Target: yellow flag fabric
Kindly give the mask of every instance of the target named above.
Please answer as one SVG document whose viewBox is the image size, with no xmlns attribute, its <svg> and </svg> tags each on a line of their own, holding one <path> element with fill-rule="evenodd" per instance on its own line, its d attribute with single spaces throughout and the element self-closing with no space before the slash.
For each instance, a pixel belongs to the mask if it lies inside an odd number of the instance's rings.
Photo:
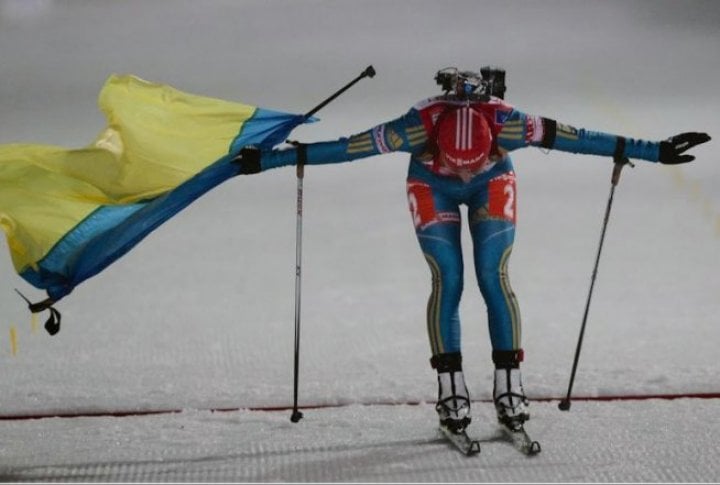
<svg viewBox="0 0 720 485">
<path fill-rule="evenodd" d="M 99 95 L 99 106 L 107 119 L 107 126 L 90 146 L 78 149 L 32 144 L 0 145 L 0 226 L 5 232 L 15 268 L 23 277 L 37 287 L 46 289 L 51 298 L 58 299 L 70 292 L 76 284 L 98 272 L 128 250 L 154 228 L 211 187 L 236 174 L 228 157 L 247 144 L 273 144 L 279 141 L 305 119 L 301 116 L 271 111 L 239 103 L 185 93 L 167 85 L 152 83 L 131 75 L 112 75 L 106 82 Z M 218 173 L 208 174 L 186 186 L 188 182 L 215 164 L 223 165 Z M 152 216 L 152 225 L 139 216 L 146 212 Z"/>
</svg>

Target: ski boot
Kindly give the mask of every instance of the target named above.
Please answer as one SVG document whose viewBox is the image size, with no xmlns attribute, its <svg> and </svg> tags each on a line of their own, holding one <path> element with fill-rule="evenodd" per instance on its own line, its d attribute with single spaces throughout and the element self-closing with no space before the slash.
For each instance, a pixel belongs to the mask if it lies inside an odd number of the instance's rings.
<svg viewBox="0 0 720 485">
<path fill-rule="evenodd" d="M 495 366 L 493 397 L 499 423 L 513 431 L 522 429 L 524 422 L 530 418 L 528 407 L 529 403 L 523 389 L 519 365 L 523 357 L 522 349 L 517 351 L 493 351 L 493 358 Z"/>
<path fill-rule="evenodd" d="M 460 352 L 437 354 L 431 360 L 432 367 L 436 369 L 438 374 L 438 400 L 436 408 L 441 426 L 456 434 L 463 433 L 471 421 L 470 404 L 470 398 L 464 379 L 462 369 L 462 358 Z"/>
</svg>

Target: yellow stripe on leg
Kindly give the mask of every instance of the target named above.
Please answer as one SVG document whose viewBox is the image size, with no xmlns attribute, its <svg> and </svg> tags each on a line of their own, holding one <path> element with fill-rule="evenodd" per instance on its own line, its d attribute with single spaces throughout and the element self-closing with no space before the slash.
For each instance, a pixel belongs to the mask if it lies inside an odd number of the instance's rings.
<svg viewBox="0 0 720 485">
<path fill-rule="evenodd" d="M 427 327 L 430 344 L 433 355 L 444 353 L 444 347 L 440 327 L 440 303 L 442 291 L 442 279 L 441 281 L 439 266 L 432 256 L 425 254 L 426 259 L 430 267 L 432 275 L 432 292 L 428 301 L 427 316 Z"/>
<path fill-rule="evenodd" d="M 505 298 L 506 304 L 510 313 L 513 336 L 513 348 L 517 349 L 521 348 L 522 327 L 519 308 L 516 297 L 510 285 L 508 270 L 508 264 L 510 255 L 512 251 L 512 244 L 505 249 L 502 256 L 499 271 L 502 292 Z"/>
</svg>

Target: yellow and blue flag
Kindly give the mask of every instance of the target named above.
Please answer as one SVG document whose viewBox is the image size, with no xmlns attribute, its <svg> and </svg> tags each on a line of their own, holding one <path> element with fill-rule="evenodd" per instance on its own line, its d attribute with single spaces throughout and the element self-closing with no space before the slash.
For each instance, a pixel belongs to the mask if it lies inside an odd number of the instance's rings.
<svg viewBox="0 0 720 485">
<path fill-rule="evenodd" d="M 99 95 L 99 106 L 107 119 L 107 126 L 90 146 L 78 149 L 32 144 L 0 145 L 0 224 L 6 235 L 14 267 L 23 278 L 37 288 L 46 290 L 50 301 L 55 302 L 67 295 L 80 283 L 98 273 L 127 252 L 160 225 L 213 187 L 238 174 L 238 166 L 232 161 L 243 146 L 250 145 L 269 148 L 283 141 L 293 128 L 308 120 L 305 116 L 274 111 L 238 103 L 185 93 L 166 85 L 151 83 L 131 75 L 112 75 L 105 83 Z"/>
</svg>

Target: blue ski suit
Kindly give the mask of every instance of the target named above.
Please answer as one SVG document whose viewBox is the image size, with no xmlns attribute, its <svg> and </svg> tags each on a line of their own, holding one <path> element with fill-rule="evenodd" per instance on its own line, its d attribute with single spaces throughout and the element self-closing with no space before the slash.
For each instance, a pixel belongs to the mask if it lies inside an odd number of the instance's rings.
<svg viewBox="0 0 720 485">
<path fill-rule="evenodd" d="M 509 152 L 524 147 L 533 146 L 576 153 L 635 158 L 656 162 L 659 156 L 659 143 L 640 140 L 576 128 L 544 117 L 525 114 L 498 98 L 473 102 L 474 108 L 482 112 L 489 124 L 493 138 L 491 154 L 486 164 L 476 173 L 462 178 L 443 167 L 435 149 L 433 129 L 440 114 L 467 101 L 444 95 L 423 100 L 402 116 L 350 137 L 332 141 L 309 144 L 304 147 L 307 164 L 324 164 L 348 161 L 390 152 L 401 151 L 411 154 L 406 184 L 409 206 L 418 241 L 431 272 L 432 288 L 427 307 L 427 330 L 433 356 L 461 351 L 459 306 L 463 285 L 463 261 L 461 247 L 461 216 L 459 208 L 464 203 L 468 209 L 468 221 L 473 243 L 474 267 L 478 285 L 486 305 L 491 343 L 494 352 L 513 352 L 522 356 L 520 311 L 508 275 L 508 263 L 514 242 L 517 197 L 514 171 Z M 261 170 L 296 164 L 298 159 L 297 148 L 262 153 Z"/>
</svg>

